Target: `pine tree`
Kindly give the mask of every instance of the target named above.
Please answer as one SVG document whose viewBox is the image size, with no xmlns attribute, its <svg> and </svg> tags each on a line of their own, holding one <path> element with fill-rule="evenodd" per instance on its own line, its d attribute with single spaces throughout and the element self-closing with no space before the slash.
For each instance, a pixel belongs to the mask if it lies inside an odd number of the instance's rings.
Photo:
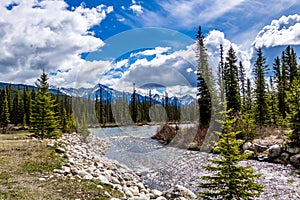
<svg viewBox="0 0 300 200">
<path fill-rule="evenodd" d="M 290 122 L 290 128 L 292 129 L 292 133 L 288 135 L 290 140 L 291 140 L 292 145 L 300 146 L 300 80 L 296 79 L 294 79 L 292 84 L 291 85 L 290 90 L 286 92 L 290 110 L 289 120 Z"/>
<path fill-rule="evenodd" d="M 238 68 L 236 64 L 237 60 L 233 47 L 231 46 L 227 54 L 225 66 L 224 75 L 225 88 L 226 96 L 226 102 L 227 110 L 231 110 L 233 116 L 234 115 L 238 114 L 241 108 L 241 100 L 239 91 L 238 76 Z"/>
<path fill-rule="evenodd" d="M 246 92 L 245 105 L 245 110 L 252 110 L 252 93 L 251 82 L 249 78 L 247 80 Z"/>
<path fill-rule="evenodd" d="M 33 128 L 38 136 L 42 138 L 52 137 L 54 135 L 50 135 L 54 132 L 58 125 L 56 113 L 54 112 L 55 104 L 55 99 L 52 98 L 48 90 L 49 86 L 47 82 L 48 78 L 47 74 L 44 71 L 38 80 L 38 84 L 37 82 L 36 85 L 38 89 L 36 96 L 32 103 L 32 124 Z"/>
<path fill-rule="evenodd" d="M 211 81 L 212 75 L 208 63 L 206 50 L 204 44 L 204 37 L 202 32 L 201 27 L 199 27 L 196 38 L 198 63 L 197 78 L 197 92 L 199 108 L 199 122 L 200 126 L 204 127 L 208 127 L 211 120 L 211 114 L 212 110 L 211 99 L 210 89 L 212 88 L 212 79 Z"/>
<path fill-rule="evenodd" d="M 213 173 L 214 174 L 209 176 L 205 176 L 201 177 L 208 182 L 200 184 L 200 187 L 206 189 L 205 191 L 200 194 L 200 198 L 209 199 L 225 199 L 229 200 L 234 199 L 249 199 L 255 196 L 259 196 L 262 191 L 263 191 L 263 187 L 255 182 L 255 179 L 261 175 L 255 174 L 251 166 L 243 166 L 239 165 L 239 162 L 244 160 L 250 156 L 250 154 L 241 154 L 239 150 L 239 146 L 244 142 L 242 141 L 238 142 L 236 139 L 238 132 L 233 131 L 233 124 L 235 124 L 236 119 L 231 117 L 228 111 L 225 121 L 223 125 L 223 132 L 219 134 L 220 138 L 215 149 L 223 157 L 219 160 L 212 160 L 213 165 L 204 166 L 205 169 Z"/>
<path fill-rule="evenodd" d="M 13 102 L 11 115 L 11 122 L 16 125 L 21 124 L 23 123 L 24 111 L 24 107 L 21 96 L 21 91 L 19 87 L 18 87 L 17 91 L 13 99 Z"/>
<path fill-rule="evenodd" d="M 255 109 L 256 123 L 259 125 L 266 125 L 269 118 L 269 111 L 267 99 L 266 84 L 265 79 L 265 75 L 268 68 L 265 57 L 264 58 L 262 50 L 260 47 L 257 51 L 257 58 L 254 65 L 254 71 L 255 87 L 254 91 L 255 95 Z"/>
<path fill-rule="evenodd" d="M 275 88 L 273 78 L 274 77 L 270 76 L 270 106 L 271 123 L 276 126 L 278 122 L 278 117 L 279 113 L 278 108 L 278 103 L 277 101 Z"/>
<path fill-rule="evenodd" d="M 273 65 L 274 79 L 275 84 L 276 82 L 277 94 L 277 99 L 279 112 L 284 120 L 286 113 L 285 91 L 284 84 L 283 82 L 287 82 L 286 81 L 283 76 L 282 67 L 281 62 L 279 57 L 276 57 Z"/>
<path fill-rule="evenodd" d="M 136 95 L 135 82 L 133 85 L 133 93 L 131 97 L 131 106 L 130 104 L 131 112 L 131 116 L 134 123 L 138 122 L 137 121 L 137 106 L 136 99 Z"/>
<path fill-rule="evenodd" d="M 31 96 L 30 91 L 28 87 L 29 86 L 25 86 L 23 92 L 23 96 L 24 112 L 24 117 L 23 121 L 25 121 L 25 126 L 26 124 L 28 125 L 30 124 L 31 112 L 32 105 L 30 104 L 32 103 L 31 100 Z"/>
<path fill-rule="evenodd" d="M 2 133 L 4 133 L 5 134 L 7 130 L 7 127 L 10 122 L 9 116 L 10 114 L 9 115 L 9 110 L 7 96 L 7 91 L 5 87 L 4 87 L 2 91 L 1 90 L 1 95 L 0 104 L 1 102 L 0 109 L 0 123 L 2 124 L 0 124 L 2 128 Z"/>
<path fill-rule="evenodd" d="M 238 77 L 240 85 L 242 98 L 242 105 L 244 109 L 246 98 L 246 92 L 245 85 L 246 87 L 245 83 L 246 84 L 245 80 L 246 82 L 245 77 L 246 79 L 245 75 L 246 77 L 245 69 L 241 61 L 239 63 L 239 73 Z"/>
</svg>

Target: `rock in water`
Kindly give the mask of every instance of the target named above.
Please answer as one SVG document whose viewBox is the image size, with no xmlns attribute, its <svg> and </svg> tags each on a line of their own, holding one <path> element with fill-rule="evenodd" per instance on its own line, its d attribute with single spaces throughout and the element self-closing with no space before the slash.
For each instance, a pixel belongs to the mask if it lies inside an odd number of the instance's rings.
<svg viewBox="0 0 300 200">
<path fill-rule="evenodd" d="M 268 158 L 273 159 L 279 157 L 281 154 L 281 147 L 278 145 L 274 145 L 270 147 L 268 151 Z"/>
<path fill-rule="evenodd" d="M 176 135 L 177 134 L 176 129 L 166 124 L 167 125 L 164 125 L 162 129 L 159 131 L 153 136 L 150 138 L 158 140 L 159 142 L 165 144 L 165 145 L 170 143 Z"/>
</svg>

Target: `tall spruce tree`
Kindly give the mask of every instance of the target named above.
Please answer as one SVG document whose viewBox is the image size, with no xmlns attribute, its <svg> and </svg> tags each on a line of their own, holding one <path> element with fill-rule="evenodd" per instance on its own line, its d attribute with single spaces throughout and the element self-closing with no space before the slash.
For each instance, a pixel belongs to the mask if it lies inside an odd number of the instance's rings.
<svg viewBox="0 0 300 200">
<path fill-rule="evenodd" d="M 196 55 L 198 59 L 197 81 L 197 92 L 199 108 L 199 122 L 200 126 L 204 127 L 208 127 L 211 120 L 212 107 L 211 100 L 211 95 L 210 90 L 212 87 L 212 75 L 208 63 L 206 50 L 204 44 L 204 37 L 202 31 L 201 26 L 199 26 L 198 31 L 196 37 L 197 50 Z"/>
<path fill-rule="evenodd" d="M 48 77 L 47 75 L 44 71 L 38 80 L 36 84 L 38 90 L 36 94 L 35 98 L 32 103 L 32 119 L 31 123 L 33 128 L 38 136 L 42 138 L 46 138 L 56 136 L 51 134 L 54 132 L 58 125 L 56 113 L 54 111 L 56 104 L 55 105 L 56 99 L 52 98 L 48 90 L 49 86 L 48 81 L 47 83 Z"/>
<path fill-rule="evenodd" d="M 291 144 L 296 146 L 300 146 L 300 80 L 296 79 L 294 79 L 292 84 L 291 85 L 290 90 L 286 92 L 290 110 L 289 120 L 290 124 L 290 128 L 292 129 L 292 133 L 291 133 L 288 135 L 290 140 L 291 140 Z"/>
<path fill-rule="evenodd" d="M 227 110 L 231 110 L 233 116 L 234 115 L 238 114 L 241 108 L 241 99 L 239 91 L 238 76 L 238 68 L 236 64 L 237 62 L 237 58 L 234 50 L 232 46 L 231 46 L 228 51 L 226 59 L 224 74 L 225 89 L 226 95 L 226 108 Z"/>
<path fill-rule="evenodd" d="M 30 104 L 32 104 L 31 100 L 31 96 L 30 91 L 28 86 L 25 86 L 23 92 L 23 97 L 24 113 L 25 122 L 28 126 L 30 124 L 31 112 L 32 105 Z"/>
<path fill-rule="evenodd" d="M 6 134 L 8 124 L 10 123 L 9 114 L 10 116 L 8 103 L 7 96 L 8 96 L 7 93 L 6 87 L 4 87 L 1 92 L 0 107 L 0 124 L 2 128 L 2 133 Z"/>
<path fill-rule="evenodd" d="M 261 125 L 266 125 L 268 121 L 269 117 L 269 111 L 267 99 L 266 85 L 265 78 L 266 71 L 268 70 L 268 67 L 266 63 L 266 59 L 264 56 L 261 48 L 260 48 L 258 49 L 257 50 L 257 58 L 254 65 L 254 75 L 255 87 L 254 91 L 255 97 L 255 108 L 256 124 Z"/>
<path fill-rule="evenodd" d="M 246 95 L 246 87 L 245 89 L 246 83 L 246 74 L 245 69 L 241 61 L 239 63 L 239 68 L 238 79 L 240 84 L 240 88 L 242 89 L 240 89 L 242 97 L 242 104 L 244 110 Z"/>
<path fill-rule="evenodd" d="M 223 125 L 223 129 L 222 133 L 218 133 L 220 137 L 215 150 L 219 152 L 222 157 L 221 159 L 212 160 L 213 165 L 204 166 L 205 169 L 213 173 L 213 175 L 205 176 L 201 177 L 208 182 L 200 184 L 200 187 L 206 189 L 206 190 L 199 195 L 200 198 L 207 199 L 224 199 L 228 200 L 237 199 L 250 199 L 255 196 L 259 196 L 263 190 L 263 186 L 255 183 L 255 179 L 259 177 L 260 175 L 254 173 L 254 171 L 251 166 L 243 166 L 239 165 L 239 162 L 244 160 L 250 156 L 250 154 L 241 154 L 239 150 L 239 146 L 244 142 L 242 141 L 238 142 L 236 139 L 238 132 L 233 131 L 233 125 L 235 124 L 236 118 L 232 118 L 229 111 L 226 116 L 225 121 Z"/>
<path fill-rule="evenodd" d="M 13 99 L 13 102 L 11 115 L 11 122 L 16 125 L 21 124 L 23 123 L 24 111 L 24 106 L 22 101 L 21 92 L 20 88 L 18 86 L 18 88 L 15 95 Z"/>
</svg>

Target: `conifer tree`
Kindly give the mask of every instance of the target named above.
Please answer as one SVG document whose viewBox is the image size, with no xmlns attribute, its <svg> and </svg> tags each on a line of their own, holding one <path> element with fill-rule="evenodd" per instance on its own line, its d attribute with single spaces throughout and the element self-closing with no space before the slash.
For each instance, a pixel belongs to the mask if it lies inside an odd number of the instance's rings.
<svg viewBox="0 0 300 200">
<path fill-rule="evenodd" d="M 251 82 L 249 78 L 247 78 L 246 94 L 245 103 L 245 110 L 249 110 L 248 111 L 252 109 L 252 93 Z"/>
<path fill-rule="evenodd" d="M 213 175 L 205 176 L 201 177 L 207 182 L 200 184 L 200 187 L 206 189 L 206 190 L 199 195 L 200 198 L 207 199 L 223 199 L 227 200 L 238 199 L 249 199 L 255 196 L 259 196 L 262 191 L 263 191 L 263 187 L 255 182 L 255 179 L 259 177 L 260 175 L 254 173 L 254 171 L 251 166 L 243 166 L 239 165 L 239 162 L 244 160 L 250 156 L 250 154 L 241 154 L 239 150 L 239 146 L 244 142 L 242 141 L 238 142 L 236 139 L 238 132 L 233 131 L 233 125 L 237 119 L 232 117 L 229 111 L 226 116 L 225 121 L 223 125 L 223 129 L 222 133 L 218 133 L 220 137 L 215 150 L 221 154 L 221 159 L 212 160 L 213 165 L 204 166 L 205 169 L 213 173 Z"/>
<path fill-rule="evenodd" d="M 290 140 L 291 140 L 292 145 L 300 146 L 300 80 L 296 79 L 294 79 L 292 84 L 291 85 L 290 90 L 286 92 L 290 110 L 289 120 L 290 122 L 290 128 L 292 129 L 292 133 L 288 135 Z"/>
<path fill-rule="evenodd" d="M 9 110 L 7 96 L 7 91 L 5 87 L 4 87 L 1 92 L 0 107 L 0 121 L 2 129 L 2 133 L 6 134 L 8 124 L 10 123 L 9 115 Z"/>
<path fill-rule="evenodd" d="M 241 108 L 241 100 L 239 91 L 238 76 L 238 68 L 236 64 L 237 60 L 233 47 L 231 46 L 227 54 L 225 66 L 224 75 L 225 88 L 226 96 L 226 102 L 227 110 L 231 110 L 233 116 L 234 115 L 238 114 Z"/>
<path fill-rule="evenodd" d="M 31 121 L 33 128 L 38 136 L 42 138 L 43 139 L 44 138 L 51 137 L 53 132 L 54 132 L 58 125 L 56 113 L 54 112 L 55 104 L 55 99 L 52 98 L 48 90 L 49 86 L 48 81 L 47 83 L 48 77 L 47 75 L 44 71 L 38 80 L 38 83 L 36 83 L 38 90 L 32 105 L 32 121 Z"/>
<path fill-rule="evenodd" d="M 254 65 L 254 71 L 255 87 L 254 91 L 255 95 L 255 109 L 256 123 L 259 125 L 263 125 L 267 124 L 268 119 L 269 115 L 269 111 L 267 99 L 266 84 L 265 79 L 265 75 L 268 68 L 265 57 L 264 58 L 262 50 L 260 47 L 257 51 L 257 58 Z"/>
<path fill-rule="evenodd" d="M 23 96 L 24 112 L 24 117 L 23 122 L 24 120 L 25 124 L 29 125 L 30 124 L 31 112 L 32 105 L 30 104 L 32 103 L 31 100 L 31 96 L 30 91 L 28 87 L 29 86 L 25 86 L 23 92 Z"/>
<path fill-rule="evenodd" d="M 16 125 L 21 124 L 23 123 L 24 111 L 24 107 L 21 96 L 21 91 L 19 87 L 18 87 L 17 91 L 13 99 L 13 102 L 11 115 L 11 122 Z"/>
<path fill-rule="evenodd" d="M 240 85 L 240 88 L 242 89 L 240 89 L 242 97 L 242 103 L 243 109 L 245 105 L 246 93 L 246 88 L 245 90 L 246 82 L 246 76 L 245 78 L 246 74 L 245 69 L 241 61 L 239 63 L 239 73 L 238 77 Z"/>
<path fill-rule="evenodd" d="M 198 63 L 197 78 L 197 92 L 199 108 L 199 122 L 200 126 L 207 127 L 208 127 L 211 120 L 212 105 L 211 104 L 211 94 L 210 92 L 212 88 L 212 79 L 211 81 L 212 75 L 208 63 L 206 50 L 204 44 L 204 37 L 202 31 L 201 26 L 199 26 L 196 38 L 197 50 Z"/>
</svg>

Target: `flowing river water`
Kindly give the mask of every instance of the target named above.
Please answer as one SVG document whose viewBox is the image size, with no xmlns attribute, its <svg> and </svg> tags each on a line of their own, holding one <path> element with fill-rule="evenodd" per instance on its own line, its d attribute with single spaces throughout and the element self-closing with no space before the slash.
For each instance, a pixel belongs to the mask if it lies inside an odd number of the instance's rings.
<svg viewBox="0 0 300 200">
<path fill-rule="evenodd" d="M 90 129 L 91 133 L 99 137 L 104 138 L 111 142 L 111 146 L 106 156 L 128 166 L 130 168 L 139 173 L 147 184 L 153 189 L 165 190 L 177 184 L 184 186 L 197 193 L 202 191 L 198 186 L 201 181 L 201 176 L 209 174 L 201 166 L 208 164 L 210 159 L 215 159 L 218 155 L 201 152 L 191 151 L 163 145 L 151 138 L 161 126 L 129 126 L 127 127 L 103 128 L 98 128 Z M 258 182 L 265 186 L 264 193 L 258 199 L 300 199 L 300 171 L 289 165 L 288 166 L 251 160 L 241 162 L 242 165 L 251 165 L 256 171 L 262 175 Z"/>
</svg>

